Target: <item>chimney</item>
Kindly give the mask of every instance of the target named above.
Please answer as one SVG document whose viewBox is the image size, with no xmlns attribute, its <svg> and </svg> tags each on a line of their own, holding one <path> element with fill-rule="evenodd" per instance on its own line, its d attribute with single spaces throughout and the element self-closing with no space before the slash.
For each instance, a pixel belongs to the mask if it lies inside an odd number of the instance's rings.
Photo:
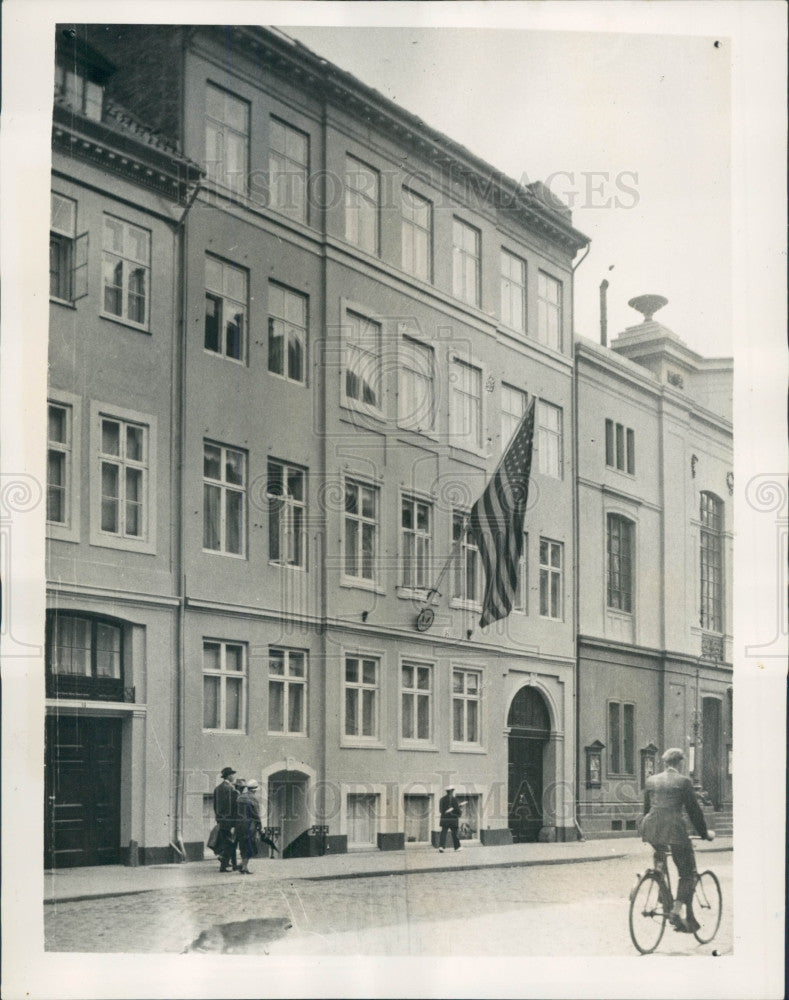
<svg viewBox="0 0 789 1000">
<path fill-rule="evenodd" d="M 608 279 L 603 279 L 600 285 L 600 342 L 603 347 L 607 346 L 607 291 L 609 284 Z"/>
</svg>

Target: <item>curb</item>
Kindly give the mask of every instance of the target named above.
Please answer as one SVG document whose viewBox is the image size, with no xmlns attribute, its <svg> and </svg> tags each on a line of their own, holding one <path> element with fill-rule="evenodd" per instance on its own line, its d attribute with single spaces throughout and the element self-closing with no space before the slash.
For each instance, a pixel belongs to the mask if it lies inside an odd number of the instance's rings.
<svg viewBox="0 0 789 1000">
<path fill-rule="evenodd" d="M 485 869 L 503 869 L 587 863 L 621 859 L 632 855 L 628 852 L 581 857 L 566 857 L 452 865 L 448 864 L 409 868 L 401 868 L 316 875 L 301 875 L 290 873 L 279 876 L 266 876 L 267 881 L 295 880 L 300 881 L 331 881 L 385 877 L 402 876 L 450 871 L 469 871 Z M 80 894 L 58 897 L 46 897 L 43 901 L 44 905 L 51 905 L 113 898 L 162 891 L 159 887 L 151 887 L 90 894 Z M 733 851 L 733 845 L 708 847 L 697 853 L 700 855 Z M 212 888 L 214 883 L 204 883 Z M 198 888 L 197 884 L 186 888 Z"/>
</svg>

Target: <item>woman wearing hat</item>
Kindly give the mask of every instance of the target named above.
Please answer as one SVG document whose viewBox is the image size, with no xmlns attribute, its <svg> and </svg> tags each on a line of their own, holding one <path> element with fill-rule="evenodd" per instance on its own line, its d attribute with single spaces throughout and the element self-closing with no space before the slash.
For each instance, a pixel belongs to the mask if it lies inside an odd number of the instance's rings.
<svg viewBox="0 0 789 1000">
<path fill-rule="evenodd" d="M 249 867 L 249 859 L 258 856 L 258 843 L 261 826 L 260 810 L 258 801 L 256 796 L 259 788 L 258 782 L 253 779 L 246 782 L 244 790 L 239 796 L 236 805 L 236 837 L 241 860 L 239 871 L 242 874 L 251 874 Z"/>
</svg>

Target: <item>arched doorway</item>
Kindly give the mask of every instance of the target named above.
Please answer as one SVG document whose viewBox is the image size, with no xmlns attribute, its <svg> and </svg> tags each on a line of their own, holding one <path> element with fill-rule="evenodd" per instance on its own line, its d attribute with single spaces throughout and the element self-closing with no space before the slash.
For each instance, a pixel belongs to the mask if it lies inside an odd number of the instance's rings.
<svg viewBox="0 0 789 1000">
<path fill-rule="evenodd" d="M 509 729 L 508 746 L 508 824 L 515 842 L 537 842 L 543 823 L 543 752 L 550 735 L 550 716 L 543 696 L 533 686 L 524 686 L 516 694 L 509 709 L 507 724 Z"/>
<path fill-rule="evenodd" d="M 305 832 L 316 821 L 309 815 L 308 800 L 309 775 L 301 771 L 293 769 L 282 769 L 268 775 L 267 788 L 267 825 L 279 829 L 279 845 L 282 857 L 298 856 L 300 851 L 297 845 Z"/>
</svg>

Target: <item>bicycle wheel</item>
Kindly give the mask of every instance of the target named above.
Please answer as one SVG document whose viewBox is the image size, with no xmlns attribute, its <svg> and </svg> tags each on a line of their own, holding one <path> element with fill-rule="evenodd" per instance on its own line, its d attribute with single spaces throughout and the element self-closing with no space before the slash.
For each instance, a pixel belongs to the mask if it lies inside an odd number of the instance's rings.
<svg viewBox="0 0 789 1000">
<path fill-rule="evenodd" d="M 697 876 L 694 889 L 693 902 L 693 911 L 696 921 L 701 925 L 694 935 L 700 943 L 706 943 L 712 940 L 720 925 L 722 910 L 722 895 L 718 879 L 712 871 L 707 870 Z"/>
<path fill-rule="evenodd" d="M 638 951 L 643 954 L 651 953 L 659 944 L 663 934 L 667 917 L 667 910 L 662 900 L 662 881 L 655 871 L 647 871 L 640 879 L 631 895 L 629 918 L 629 928 L 632 941 Z"/>
</svg>

